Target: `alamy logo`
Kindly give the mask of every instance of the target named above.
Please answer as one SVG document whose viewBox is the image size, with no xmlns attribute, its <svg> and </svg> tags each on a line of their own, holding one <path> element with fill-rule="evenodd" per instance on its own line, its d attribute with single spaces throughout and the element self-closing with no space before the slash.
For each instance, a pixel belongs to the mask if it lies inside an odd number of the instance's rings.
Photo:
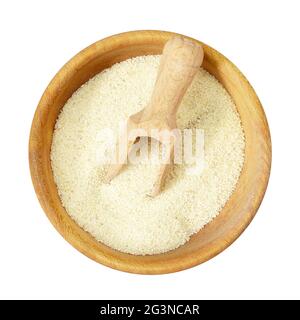
<svg viewBox="0 0 300 320">
<path fill-rule="evenodd" d="M 167 164 L 172 163 L 180 165 L 186 165 L 186 170 L 188 174 L 201 174 L 204 167 L 204 130 L 200 129 L 185 129 L 181 130 L 177 128 L 172 130 L 164 130 L 160 131 L 156 129 L 151 130 L 151 138 L 148 138 L 148 132 L 142 129 L 133 129 L 128 133 L 128 137 L 122 136 L 126 130 L 124 130 L 125 123 L 120 123 L 117 132 L 110 128 L 106 128 L 99 131 L 96 137 L 97 141 L 97 150 L 95 150 L 98 163 L 103 165 L 128 163 L 129 164 L 147 163 L 156 164 Z M 139 137 L 132 146 L 129 153 L 126 149 L 126 143 L 123 142 L 135 136 Z"/>
</svg>

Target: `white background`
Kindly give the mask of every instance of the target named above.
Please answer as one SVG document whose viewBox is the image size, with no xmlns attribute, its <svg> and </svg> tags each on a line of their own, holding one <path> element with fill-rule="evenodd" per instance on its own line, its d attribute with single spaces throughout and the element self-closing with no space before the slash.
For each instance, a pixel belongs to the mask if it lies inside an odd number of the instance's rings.
<svg viewBox="0 0 300 320">
<path fill-rule="evenodd" d="M 299 171 L 300 83 L 299 79 L 300 69 L 300 17 L 299 1 L 198 1 L 140 1 L 87 1 L 14 1 L 10 0 L 0 3 L 0 79 L 1 101 L 0 112 L 1 148 L 0 185 L 1 189 L 0 252 L 0 298 L 130 299 L 189 299 L 300 298 L 300 216 Z M 220 51 L 235 63 L 245 74 L 254 87 L 265 109 L 269 122 L 273 144 L 273 162 L 270 183 L 265 197 L 257 216 L 239 239 L 219 256 L 195 268 L 174 274 L 155 276 L 132 275 L 110 269 L 98 264 L 87 258 L 73 248 L 56 232 L 41 209 L 33 189 L 29 172 L 27 155 L 29 131 L 33 115 L 40 97 L 48 83 L 61 66 L 80 50 L 99 39 L 117 33 L 137 29 L 158 29 L 179 32 L 203 41 Z"/>
</svg>

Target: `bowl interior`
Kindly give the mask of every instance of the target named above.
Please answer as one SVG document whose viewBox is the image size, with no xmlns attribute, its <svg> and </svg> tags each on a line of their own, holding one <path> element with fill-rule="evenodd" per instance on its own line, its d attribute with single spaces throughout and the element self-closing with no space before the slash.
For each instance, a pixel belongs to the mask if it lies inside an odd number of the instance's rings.
<svg viewBox="0 0 300 320">
<path fill-rule="evenodd" d="M 225 87 L 235 102 L 240 115 L 246 139 L 245 160 L 244 166 L 235 191 L 230 198 L 221 212 L 215 219 L 196 234 L 184 245 L 177 249 L 164 254 L 149 256 L 136 256 L 116 251 L 97 241 L 74 222 L 65 211 L 61 204 L 54 181 L 50 161 L 50 151 L 54 126 L 58 115 L 68 98 L 86 81 L 107 67 L 131 57 L 150 54 L 160 54 L 164 44 L 174 33 L 155 31 L 136 31 L 113 36 L 97 42 L 82 51 L 73 58 L 61 69 L 50 83 L 41 99 L 35 114 L 30 137 L 29 156 L 31 173 L 36 192 L 43 208 L 51 222 L 67 241 L 84 254 L 98 262 L 113 268 L 129 272 L 147 274 L 155 274 L 173 272 L 185 269 L 206 261 L 226 248 L 242 233 L 254 216 L 262 200 L 269 178 L 271 159 L 271 145 L 268 125 L 262 108 L 254 91 L 246 79 L 236 67 L 225 57 L 213 49 L 204 44 L 205 57 L 203 67 L 218 79 Z"/>
</svg>

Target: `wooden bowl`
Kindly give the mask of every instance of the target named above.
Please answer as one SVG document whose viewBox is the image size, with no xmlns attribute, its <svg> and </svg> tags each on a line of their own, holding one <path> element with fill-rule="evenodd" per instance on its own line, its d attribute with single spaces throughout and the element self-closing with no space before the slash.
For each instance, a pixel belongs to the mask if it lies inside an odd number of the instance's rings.
<svg viewBox="0 0 300 320">
<path fill-rule="evenodd" d="M 67 213 L 61 203 L 54 180 L 50 162 L 50 151 L 54 127 L 58 114 L 70 96 L 84 83 L 99 72 L 115 63 L 135 56 L 153 54 L 160 54 L 165 43 L 174 33 L 158 31 L 134 31 L 115 35 L 95 43 L 80 52 L 62 67 L 47 87 L 36 110 L 31 129 L 29 147 L 29 157 L 31 174 L 36 193 L 43 209 L 51 222 L 61 235 L 78 250 L 95 261 L 112 268 L 132 273 L 147 274 L 159 274 L 175 272 L 192 267 L 208 260 L 222 251 L 232 243 L 243 231 L 251 221 L 256 213 L 263 198 L 269 178 L 271 163 L 271 142 L 267 120 L 259 100 L 250 84 L 237 67 L 221 54 L 203 43 L 205 55 L 203 67 L 220 81 L 227 90 L 235 102 L 239 112 L 244 130 L 246 142 L 245 153 L 245 162 L 236 189 L 219 215 L 195 235 L 184 245 L 175 250 L 166 253 L 149 256 L 136 256 L 119 252 L 97 241 L 74 222 Z"/>
</svg>

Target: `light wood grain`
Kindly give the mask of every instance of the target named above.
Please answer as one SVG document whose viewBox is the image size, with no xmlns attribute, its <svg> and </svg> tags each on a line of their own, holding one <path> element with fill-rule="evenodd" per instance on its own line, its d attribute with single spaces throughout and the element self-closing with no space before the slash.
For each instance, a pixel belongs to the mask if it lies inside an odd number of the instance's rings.
<svg viewBox="0 0 300 320">
<path fill-rule="evenodd" d="M 30 135 L 29 150 L 29 158 L 31 174 L 36 193 L 42 206 L 50 221 L 62 236 L 79 251 L 97 262 L 116 269 L 133 273 L 148 274 L 158 274 L 174 272 L 189 268 L 204 262 L 218 254 L 236 240 L 254 217 L 263 198 L 269 178 L 271 163 L 271 143 L 268 125 L 263 109 L 253 89 L 247 80 L 237 68 L 226 58 L 218 52 L 205 44 L 201 43 L 204 49 L 204 56 L 203 67 L 216 77 L 226 88 L 236 104 L 240 115 L 246 139 L 245 154 L 245 162 L 236 189 L 221 212 L 215 219 L 196 234 L 184 245 L 177 249 L 164 254 L 149 256 L 136 256 L 119 252 L 108 247 L 97 241 L 74 222 L 66 212 L 61 204 L 54 181 L 50 161 L 50 151 L 54 126 L 59 112 L 71 94 L 85 82 L 99 72 L 115 63 L 131 57 L 148 54 L 160 54 L 166 41 L 176 34 L 159 31 L 134 31 L 113 36 L 97 42 L 82 51 L 70 60 L 55 76 L 45 91 L 38 105 L 33 121 Z"/>
<path fill-rule="evenodd" d="M 204 54 L 202 46 L 183 37 L 176 36 L 168 40 L 163 49 L 156 81 L 150 100 L 144 108 L 138 112 L 130 116 L 124 129 L 118 138 L 116 149 L 116 161 L 108 166 L 105 181 L 109 182 L 118 175 L 127 161 L 129 152 L 136 140 L 142 136 L 155 139 L 164 144 L 167 156 L 163 164 L 160 165 L 158 176 L 149 195 L 154 197 L 160 193 L 173 162 L 174 148 L 176 141 L 176 136 L 173 130 L 177 129 L 176 118 L 176 114 L 183 97 L 200 67 L 202 63 Z"/>
</svg>

